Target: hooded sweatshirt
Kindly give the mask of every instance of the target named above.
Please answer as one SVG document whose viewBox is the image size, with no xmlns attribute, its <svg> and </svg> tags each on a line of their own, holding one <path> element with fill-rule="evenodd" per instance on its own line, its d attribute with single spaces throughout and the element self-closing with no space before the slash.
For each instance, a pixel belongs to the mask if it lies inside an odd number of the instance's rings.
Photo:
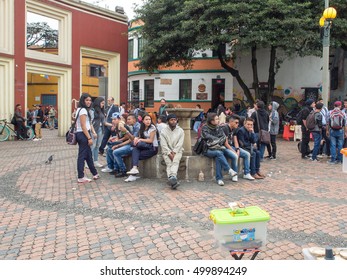
<svg viewBox="0 0 347 280">
<path fill-rule="evenodd" d="M 279 106 L 279 105 L 277 102 L 273 101 L 272 104 L 272 110 L 270 113 L 269 127 L 269 131 L 271 135 L 277 135 L 279 131 L 279 115 L 277 110 Z"/>
<path fill-rule="evenodd" d="M 254 131 L 255 133 L 259 133 L 259 128 L 260 127 L 261 130 L 265 130 L 268 131 L 269 123 L 269 115 L 267 111 L 263 108 L 259 108 L 259 109 L 252 113 L 251 117 L 254 121 Z M 258 118 L 259 120 L 259 127 L 258 126 Z M 257 119 L 257 115 L 258 113 L 258 117 Z"/>
</svg>

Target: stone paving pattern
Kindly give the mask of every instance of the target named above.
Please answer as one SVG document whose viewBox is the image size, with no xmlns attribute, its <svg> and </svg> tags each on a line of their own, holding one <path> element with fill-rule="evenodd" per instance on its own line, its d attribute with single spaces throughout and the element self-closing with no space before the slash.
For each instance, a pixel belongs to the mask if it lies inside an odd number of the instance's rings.
<svg viewBox="0 0 347 280">
<path fill-rule="evenodd" d="M 43 141 L 31 142 L 14 141 L 0 143 L 1 164 L 0 169 L 0 259 L 12 260 L 17 259 L 50 259 L 59 260 L 102 259 L 197 260 L 233 260 L 229 253 L 218 248 L 213 237 L 213 224 L 209 219 L 209 211 L 216 208 L 226 208 L 230 201 L 243 201 L 247 206 L 257 205 L 270 213 L 271 219 L 268 224 L 268 243 L 258 256 L 257 260 L 303 260 L 302 248 L 317 246 L 347 247 L 347 174 L 343 173 L 340 165 L 328 165 L 325 157 L 321 162 L 315 163 L 301 159 L 296 147 L 297 142 L 290 142 L 278 139 L 278 157 L 276 161 L 265 160 L 262 165 L 262 172 L 268 175 L 266 179 L 252 182 L 240 178 L 237 184 L 226 178 L 225 186 L 221 187 L 212 181 L 199 182 L 194 178 L 188 182 L 181 182 L 181 186 L 175 192 L 168 187 L 165 180 L 141 179 L 135 182 L 127 183 L 108 174 L 100 173 L 102 179 L 88 184 L 77 184 L 77 173 L 76 169 L 77 147 L 65 144 L 64 138 L 56 136 L 57 132 L 44 130 Z M 52 153 L 55 158 L 50 166 L 44 163 Z M 105 163 L 105 158 L 101 157 L 101 162 Z"/>
</svg>

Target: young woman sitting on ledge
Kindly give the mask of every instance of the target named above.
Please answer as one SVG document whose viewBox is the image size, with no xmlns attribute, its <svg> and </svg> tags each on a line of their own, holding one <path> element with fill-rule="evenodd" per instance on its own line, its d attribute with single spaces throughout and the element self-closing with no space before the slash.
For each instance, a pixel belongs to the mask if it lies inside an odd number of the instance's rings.
<svg viewBox="0 0 347 280">
<path fill-rule="evenodd" d="M 139 160 L 144 160 L 152 157 L 158 153 L 158 147 L 157 130 L 155 126 L 152 122 L 152 120 L 150 116 L 146 114 L 143 117 L 139 133 L 139 137 L 135 137 L 133 143 L 134 147 L 132 151 L 132 166 L 133 166 L 131 170 L 126 173 L 129 175 L 135 175 L 139 174 L 138 166 L 139 164 Z"/>
</svg>

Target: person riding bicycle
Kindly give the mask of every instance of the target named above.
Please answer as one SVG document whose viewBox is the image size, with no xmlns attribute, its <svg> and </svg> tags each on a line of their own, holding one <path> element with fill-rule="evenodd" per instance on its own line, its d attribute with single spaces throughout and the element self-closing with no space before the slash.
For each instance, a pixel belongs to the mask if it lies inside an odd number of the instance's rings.
<svg viewBox="0 0 347 280">
<path fill-rule="evenodd" d="M 15 109 L 16 127 L 17 138 L 18 140 L 22 138 L 23 139 L 28 139 L 27 130 L 25 124 L 26 119 L 22 116 L 22 108 L 20 104 L 17 104 Z"/>
</svg>

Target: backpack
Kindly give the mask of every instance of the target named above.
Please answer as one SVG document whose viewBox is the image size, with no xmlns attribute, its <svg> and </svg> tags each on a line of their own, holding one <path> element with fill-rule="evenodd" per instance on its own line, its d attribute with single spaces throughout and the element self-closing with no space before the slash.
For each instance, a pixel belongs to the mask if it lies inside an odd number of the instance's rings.
<svg viewBox="0 0 347 280">
<path fill-rule="evenodd" d="M 315 116 L 315 112 L 313 109 L 307 117 L 306 120 L 306 126 L 308 130 L 312 130 L 314 129 L 316 125 Z"/>
<path fill-rule="evenodd" d="M 329 119 L 329 125 L 331 129 L 335 130 L 339 130 L 343 128 L 345 124 L 345 119 L 344 113 L 340 110 L 335 110 L 331 111 Z"/>
</svg>

